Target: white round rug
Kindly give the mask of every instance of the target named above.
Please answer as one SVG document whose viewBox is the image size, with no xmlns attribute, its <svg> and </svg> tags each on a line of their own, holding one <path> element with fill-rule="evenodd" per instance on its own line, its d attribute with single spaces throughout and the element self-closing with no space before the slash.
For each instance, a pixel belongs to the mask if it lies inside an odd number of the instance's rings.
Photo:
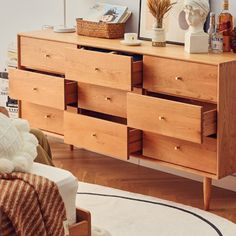
<svg viewBox="0 0 236 236">
<path fill-rule="evenodd" d="M 210 213 L 195 208 L 156 198 L 105 187 L 97 185 L 79 182 L 78 195 L 77 193 L 76 205 L 90 211 L 92 216 L 92 224 L 104 231 L 104 235 L 121 236 L 236 236 L 236 224 Z"/>
</svg>

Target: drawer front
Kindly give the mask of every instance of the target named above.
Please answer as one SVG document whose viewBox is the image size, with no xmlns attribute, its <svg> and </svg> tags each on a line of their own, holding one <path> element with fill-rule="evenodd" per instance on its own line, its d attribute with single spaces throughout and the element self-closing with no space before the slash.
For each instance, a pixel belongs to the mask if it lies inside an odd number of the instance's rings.
<svg viewBox="0 0 236 236">
<path fill-rule="evenodd" d="M 61 110 L 50 108 L 43 106 L 38 105 L 31 103 L 25 102 L 21 102 L 21 117 L 29 121 L 31 127 L 38 128 L 47 131 L 59 134 L 63 134 L 64 133 L 63 128 L 63 111 Z"/>
<path fill-rule="evenodd" d="M 126 125 L 124 125 L 95 118 L 69 112 L 65 111 L 64 115 L 65 135 L 65 142 L 89 150 L 106 155 L 121 159 L 128 159 L 128 130 Z"/>
<path fill-rule="evenodd" d="M 64 92 L 64 80 L 65 79 L 46 75 L 38 73 L 29 72 L 21 70 L 14 69 L 10 69 L 9 74 L 10 96 L 13 98 L 25 101 L 58 109 L 64 110 L 65 105 Z"/>
<path fill-rule="evenodd" d="M 127 92 L 121 90 L 113 89 L 108 88 L 99 86 L 92 85 L 81 83 L 79 83 L 78 88 L 78 103 L 79 107 L 85 109 L 103 113 L 121 117 L 126 118 L 127 116 L 127 111 L 126 107 L 127 101 Z"/>
<path fill-rule="evenodd" d="M 76 48 L 76 45 L 58 42 L 46 40 L 24 37 L 20 37 L 20 65 L 24 67 L 61 74 L 65 74 L 65 48 Z"/>
<path fill-rule="evenodd" d="M 104 53 L 79 49 L 75 50 L 67 50 L 67 55 L 66 59 L 67 63 L 66 70 L 66 79 L 107 87 L 124 90 L 131 91 L 133 85 L 141 83 L 142 79 L 142 62 L 133 62 L 132 57 L 112 54 L 110 53 Z"/>
<path fill-rule="evenodd" d="M 216 140 L 209 138 L 204 138 L 203 144 L 197 144 L 190 142 L 181 140 L 147 132 L 143 132 L 143 155 L 149 157 L 170 163 L 210 173 L 215 174 L 217 173 L 217 155 L 216 151 L 217 147 Z"/>
<path fill-rule="evenodd" d="M 166 94 L 182 96 L 203 100 L 214 102 L 217 102 L 217 84 L 218 70 L 217 66 L 194 63 L 170 59 L 158 58 L 159 57 L 144 56 L 144 88 L 150 91 L 166 93 Z"/>
<path fill-rule="evenodd" d="M 215 133 L 216 129 L 216 120 L 215 116 L 211 116 L 211 112 L 216 114 L 216 110 L 208 112 L 206 119 L 204 115 L 203 107 L 197 105 L 193 105 L 169 100 L 140 95 L 132 93 L 128 93 L 127 98 L 127 112 L 128 126 L 131 127 L 160 134 L 181 139 L 198 143 L 202 143 L 203 127 L 207 127 L 207 135 Z M 206 120 L 207 123 L 206 125 L 203 125 L 203 120 Z"/>
</svg>

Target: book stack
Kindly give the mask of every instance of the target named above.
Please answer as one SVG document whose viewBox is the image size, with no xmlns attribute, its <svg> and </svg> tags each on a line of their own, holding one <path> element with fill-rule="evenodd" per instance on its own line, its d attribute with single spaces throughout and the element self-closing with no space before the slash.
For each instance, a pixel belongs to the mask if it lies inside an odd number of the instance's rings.
<svg viewBox="0 0 236 236">
<path fill-rule="evenodd" d="M 8 46 L 7 57 L 7 67 L 12 67 L 16 68 L 17 66 L 17 50 L 16 43 L 12 43 Z"/>
<path fill-rule="evenodd" d="M 9 96 L 9 86 L 8 73 L 6 72 L 0 72 L 0 105 L 1 107 L 5 107 L 8 111 L 10 118 L 18 118 L 18 104 L 17 100 L 11 99 Z"/>
<path fill-rule="evenodd" d="M 128 20 L 132 13 L 128 9 L 128 7 L 124 6 L 115 5 L 104 3 L 96 3 L 96 4 L 90 7 L 86 17 L 83 18 L 83 20 L 94 22 L 116 23 L 126 23 L 127 19 Z"/>
<path fill-rule="evenodd" d="M 8 72 L 6 71 L 2 71 L 4 72 L 0 72 L 0 106 L 5 107 L 8 111 L 10 117 L 13 118 L 18 118 L 18 101 L 10 98 L 9 95 L 9 87 Z M 8 47 L 7 53 L 7 57 L 6 64 L 9 69 L 9 67 L 13 68 L 17 68 L 17 50 L 16 43 L 11 43 Z"/>
</svg>

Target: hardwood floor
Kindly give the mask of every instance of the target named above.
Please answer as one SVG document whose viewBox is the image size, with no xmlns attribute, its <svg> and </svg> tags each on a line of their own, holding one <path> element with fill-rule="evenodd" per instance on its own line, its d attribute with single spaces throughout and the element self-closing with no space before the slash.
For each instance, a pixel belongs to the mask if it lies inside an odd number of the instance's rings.
<svg viewBox="0 0 236 236">
<path fill-rule="evenodd" d="M 72 151 L 70 151 L 70 146 L 62 143 L 55 139 L 50 138 L 50 142 L 52 149 L 54 163 L 58 167 L 66 169 L 70 171 L 81 181 L 103 185 L 120 189 L 152 196 L 184 204 L 203 209 L 203 203 L 202 184 L 191 180 L 154 170 L 118 160 L 76 148 Z M 210 212 L 228 219 L 236 223 L 236 193 L 231 191 L 225 190 L 219 188 L 213 187 L 212 192 L 211 208 Z"/>
</svg>

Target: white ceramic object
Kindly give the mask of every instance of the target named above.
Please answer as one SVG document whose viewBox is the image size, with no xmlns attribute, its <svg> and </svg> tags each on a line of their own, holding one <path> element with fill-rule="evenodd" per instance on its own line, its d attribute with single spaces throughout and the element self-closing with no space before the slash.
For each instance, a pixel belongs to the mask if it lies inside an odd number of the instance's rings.
<svg viewBox="0 0 236 236">
<path fill-rule="evenodd" d="M 138 40 L 132 42 L 124 40 L 122 40 L 119 42 L 123 45 L 128 46 L 140 46 L 142 43 L 142 41 Z"/>
<path fill-rule="evenodd" d="M 124 40 L 127 42 L 133 42 L 138 40 L 138 37 L 137 33 L 125 33 L 124 36 Z"/>
<path fill-rule="evenodd" d="M 207 53 L 208 51 L 208 46 L 209 40 L 208 42 L 209 37 L 207 33 L 205 33 L 203 29 L 206 18 L 210 10 L 209 1 L 207 0 L 185 0 L 184 3 L 184 8 L 186 20 L 189 26 L 189 28 L 186 33 L 185 36 L 185 51 L 189 53 Z"/>
<path fill-rule="evenodd" d="M 75 28 L 75 27 L 60 26 L 55 26 L 54 28 L 54 32 L 59 33 L 71 33 L 76 31 Z"/>
</svg>

